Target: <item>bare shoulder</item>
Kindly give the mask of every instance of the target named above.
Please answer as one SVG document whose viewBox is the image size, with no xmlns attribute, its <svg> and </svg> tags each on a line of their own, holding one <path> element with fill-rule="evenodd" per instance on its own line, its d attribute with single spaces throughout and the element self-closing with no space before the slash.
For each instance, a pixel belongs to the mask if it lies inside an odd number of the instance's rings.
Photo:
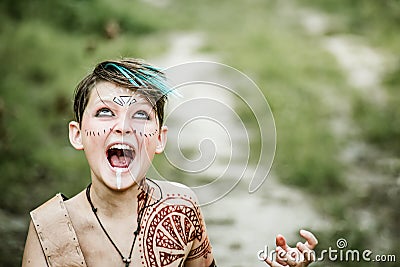
<svg viewBox="0 0 400 267">
<path fill-rule="evenodd" d="M 198 201 L 197 197 L 195 193 L 192 189 L 185 185 L 180 183 L 175 182 L 163 181 L 155 180 L 151 180 L 154 184 L 158 185 L 161 190 L 162 194 L 164 200 L 170 199 L 170 200 L 174 199 L 176 204 L 180 203 L 178 204 L 188 203 L 188 201 L 192 205 L 198 206 Z"/>
<path fill-rule="evenodd" d="M 190 267 L 207 266 L 213 266 L 214 258 L 212 254 L 212 248 L 208 236 L 205 223 L 197 197 L 193 190 L 187 186 L 179 183 L 162 181 L 155 180 L 162 192 L 163 198 L 162 204 L 157 207 L 152 214 L 151 221 L 146 229 L 147 236 L 151 236 L 153 229 L 158 228 L 154 225 L 161 225 L 160 229 L 166 230 L 173 229 L 168 236 L 176 236 L 175 232 L 186 241 L 185 246 L 187 246 L 184 266 Z"/>
</svg>

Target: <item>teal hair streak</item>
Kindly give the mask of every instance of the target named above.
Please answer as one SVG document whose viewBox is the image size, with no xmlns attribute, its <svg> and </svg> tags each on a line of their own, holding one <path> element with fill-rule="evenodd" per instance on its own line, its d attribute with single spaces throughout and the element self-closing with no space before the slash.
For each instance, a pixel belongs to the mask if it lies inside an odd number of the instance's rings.
<svg viewBox="0 0 400 267">
<path fill-rule="evenodd" d="M 160 90 L 165 96 L 169 94 L 173 94 L 175 96 L 182 96 L 177 92 L 172 89 L 165 83 L 165 79 L 156 73 L 160 71 L 160 70 L 156 68 L 149 65 L 144 65 L 146 69 L 139 69 L 136 73 L 132 73 L 131 71 L 124 67 L 118 65 L 114 63 L 106 63 L 105 68 L 111 66 L 115 68 L 124 76 L 128 79 L 131 84 L 137 87 L 141 87 L 146 86 L 145 82 L 152 85 Z"/>
</svg>

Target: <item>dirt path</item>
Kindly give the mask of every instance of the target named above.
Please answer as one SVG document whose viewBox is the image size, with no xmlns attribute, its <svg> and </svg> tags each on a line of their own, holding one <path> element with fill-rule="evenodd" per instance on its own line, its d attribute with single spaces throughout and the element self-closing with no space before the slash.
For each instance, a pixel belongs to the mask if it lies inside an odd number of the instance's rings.
<svg viewBox="0 0 400 267">
<path fill-rule="evenodd" d="M 300 229 L 314 229 L 329 225 L 328 219 L 321 217 L 315 210 L 309 197 L 299 190 L 280 184 L 274 175 L 270 174 L 267 180 L 255 194 L 248 194 L 248 180 L 246 176 L 251 172 L 245 172 L 245 178 L 231 191 L 219 200 L 202 208 L 207 224 L 208 230 L 214 249 L 215 256 L 220 266 L 266 266 L 257 259 L 257 252 L 266 246 L 275 248 L 274 240 L 277 233 L 282 233 L 294 242 L 299 240 L 296 233 Z M 191 106 L 179 112 L 183 105 L 179 103 L 182 99 L 171 97 L 167 114 L 174 113 L 166 122 L 170 129 L 169 143 L 174 145 L 179 144 L 180 152 L 170 153 L 168 146 L 166 152 L 175 165 L 185 168 L 208 166 L 200 173 L 207 183 L 211 181 L 222 171 L 226 170 L 226 163 L 231 168 L 232 172 L 226 172 L 223 182 L 212 184 L 205 190 L 196 191 L 201 201 L 216 192 L 226 191 L 225 184 L 233 184 L 236 180 L 244 160 L 243 153 L 232 153 L 232 151 L 244 151 L 248 150 L 247 137 L 243 132 L 243 126 L 234 113 L 220 107 L 235 108 L 235 99 L 229 93 L 211 88 L 207 89 L 204 85 L 202 89 L 184 91 L 184 102 L 190 99 Z M 204 54 L 197 52 L 205 40 L 201 34 L 193 33 L 181 33 L 172 35 L 170 49 L 166 55 L 151 61 L 159 66 L 167 68 L 180 63 L 199 60 L 207 60 L 218 61 L 217 56 Z M 218 116 L 218 122 L 223 122 L 222 126 L 211 119 L 201 120 L 190 126 L 182 127 L 194 116 L 191 112 L 204 109 L 201 102 L 195 102 L 204 98 L 216 100 L 218 105 L 206 106 L 208 116 Z M 210 68 L 198 69 L 193 68 L 180 73 L 186 77 L 196 76 L 200 71 L 205 77 L 218 76 L 224 80 L 224 73 L 215 73 L 215 69 Z M 194 160 L 188 160 L 185 156 L 185 151 L 195 153 Z M 231 156 L 230 161 L 226 161 L 227 156 Z M 250 171 L 256 166 L 248 166 Z M 186 179 L 194 179 L 189 175 Z M 232 84 L 231 80 L 224 83 Z M 226 138 L 227 132 L 229 137 L 228 142 Z M 233 150 L 228 147 L 236 147 Z"/>
</svg>

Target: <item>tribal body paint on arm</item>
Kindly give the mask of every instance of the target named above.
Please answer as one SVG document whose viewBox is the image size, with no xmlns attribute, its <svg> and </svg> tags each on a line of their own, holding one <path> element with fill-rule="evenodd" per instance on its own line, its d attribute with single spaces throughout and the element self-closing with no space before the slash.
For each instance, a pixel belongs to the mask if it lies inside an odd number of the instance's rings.
<svg viewBox="0 0 400 267">
<path fill-rule="evenodd" d="M 212 254 L 212 249 L 207 235 L 204 221 L 200 209 L 195 200 L 192 192 L 186 189 L 182 192 L 167 194 L 160 203 L 147 212 L 143 220 L 144 229 L 142 231 L 143 237 L 143 241 L 140 248 L 144 255 L 142 265 L 152 267 L 207 266 L 216 266 Z"/>
</svg>

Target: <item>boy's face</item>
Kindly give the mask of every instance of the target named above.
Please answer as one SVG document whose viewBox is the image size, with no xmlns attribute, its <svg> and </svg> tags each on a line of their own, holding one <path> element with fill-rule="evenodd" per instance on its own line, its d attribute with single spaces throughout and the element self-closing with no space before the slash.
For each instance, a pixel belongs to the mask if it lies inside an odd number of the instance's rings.
<svg viewBox="0 0 400 267">
<path fill-rule="evenodd" d="M 83 149 L 91 169 L 92 179 L 97 179 L 113 189 L 120 190 L 126 189 L 143 179 L 151 164 L 154 154 L 161 153 L 165 147 L 167 130 L 165 126 L 160 129 L 157 117 L 152 105 L 143 97 L 128 89 L 120 87 L 108 82 L 101 82 L 92 89 L 89 100 L 82 118 L 81 128 L 77 122 L 71 122 L 69 126 L 71 144 L 77 149 Z"/>
</svg>

